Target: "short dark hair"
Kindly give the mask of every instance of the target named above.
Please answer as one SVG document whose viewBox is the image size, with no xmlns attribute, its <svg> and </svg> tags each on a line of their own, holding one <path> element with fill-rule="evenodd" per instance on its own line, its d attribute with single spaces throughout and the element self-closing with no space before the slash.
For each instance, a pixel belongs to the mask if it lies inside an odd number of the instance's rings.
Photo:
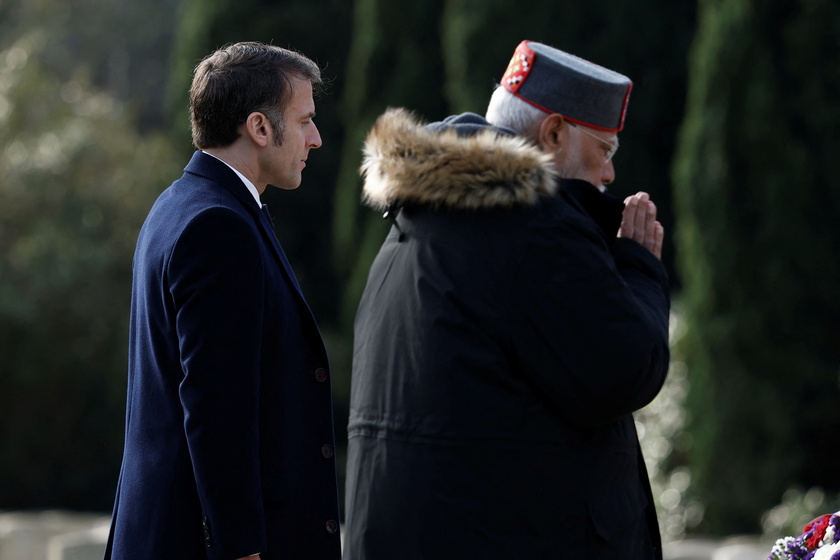
<svg viewBox="0 0 840 560">
<path fill-rule="evenodd" d="M 265 114 L 274 129 L 274 139 L 277 144 L 282 144 L 283 134 L 283 114 L 286 105 L 291 96 L 293 79 L 307 79 L 315 87 L 322 85 L 320 69 L 316 63 L 299 53 L 279 47 L 256 42 L 240 42 L 223 47 L 204 58 L 195 69 L 190 92 L 190 118 L 193 144 L 199 149 L 229 146 L 239 137 L 238 128 L 253 111 Z"/>
</svg>

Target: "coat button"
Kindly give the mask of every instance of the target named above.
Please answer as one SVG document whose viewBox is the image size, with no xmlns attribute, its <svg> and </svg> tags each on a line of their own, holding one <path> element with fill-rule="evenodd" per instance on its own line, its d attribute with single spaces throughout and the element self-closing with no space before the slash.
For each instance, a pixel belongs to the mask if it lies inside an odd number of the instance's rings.
<svg viewBox="0 0 840 560">
<path fill-rule="evenodd" d="M 211 532 L 209 520 L 206 516 L 203 519 L 203 529 L 205 544 L 207 548 L 212 548 L 213 543 L 212 540 Z"/>
<path fill-rule="evenodd" d="M 329 534 L 335 534 L 338 530 L 338 524 L 337 522 L 333 520 L 328 520 L 330 521 L 327 521 L 325 526 L 326 530 Z"/>
<path fill-rule="evenodd" d="M 332 445 L 326 444 L 322 446 L 321 451 L 323 457 L 328 459 L 332 457 L 333 453 Z"/>
<path fill-rule="evenodd" d="M 314 373 L 315 380 L 320 383 L 320 382 L 324 382 L 327 378 L 327 371 L 323 368 L 317 368 Z"/>
</svg>

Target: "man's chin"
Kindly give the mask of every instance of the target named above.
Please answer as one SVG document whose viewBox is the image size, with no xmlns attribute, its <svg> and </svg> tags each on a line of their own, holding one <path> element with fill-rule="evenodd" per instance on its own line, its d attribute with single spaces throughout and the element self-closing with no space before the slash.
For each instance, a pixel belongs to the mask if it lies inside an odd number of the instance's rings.
<svg viewBox="0 0 840 560">
<path fill-rule="evenodd" d="M 294 184 L 281 185 L 269 184 L 266 186 L 284 190 L 293 190 L 297 189 L 300 185 L 300 182 L 298 182 Z"/>
</svg>

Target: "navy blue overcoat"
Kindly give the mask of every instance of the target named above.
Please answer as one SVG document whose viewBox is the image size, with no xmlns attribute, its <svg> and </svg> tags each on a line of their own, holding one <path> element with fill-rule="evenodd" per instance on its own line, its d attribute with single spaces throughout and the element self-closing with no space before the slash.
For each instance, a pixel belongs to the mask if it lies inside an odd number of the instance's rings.
<svg viewBox="0 0 840 560">
<path fill-rule="evenodd" d="M 241 180 L 223 162 L 197 151 L 179 179 L 163 192 L 151 210 L 139 236 L 134 261 L 130 335 L 125 449 L 105 559 L 198 559 L 229 560 L 259 552 L 263 559 L 334 559 L 340 556 L 334 439 L 329 364 L 319 331 L 269 222 Z"/>
</svg>

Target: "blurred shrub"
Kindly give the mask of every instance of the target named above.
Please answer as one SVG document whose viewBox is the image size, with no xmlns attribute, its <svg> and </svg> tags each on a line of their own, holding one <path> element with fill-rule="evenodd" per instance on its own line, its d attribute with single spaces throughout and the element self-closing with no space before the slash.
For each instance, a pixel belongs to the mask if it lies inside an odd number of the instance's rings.
<svg viewBox="0 0 840 560">
<path fill-rule="evenodd" d="M 59 79 L 39 62 L 47 46 L 46 36 L 33 31 L 0 52 L 0 508 L 54 506 L 99 509 L 110 509 L 121 456 L 124 411 L 127 326 L 133 247 L 140 225 L 155 196 L 180 173 L 166 138 L 137 135 L 130 116 L 115 99 L 90 87 L 83 66 L 68 80 Z"/>
</svg>

